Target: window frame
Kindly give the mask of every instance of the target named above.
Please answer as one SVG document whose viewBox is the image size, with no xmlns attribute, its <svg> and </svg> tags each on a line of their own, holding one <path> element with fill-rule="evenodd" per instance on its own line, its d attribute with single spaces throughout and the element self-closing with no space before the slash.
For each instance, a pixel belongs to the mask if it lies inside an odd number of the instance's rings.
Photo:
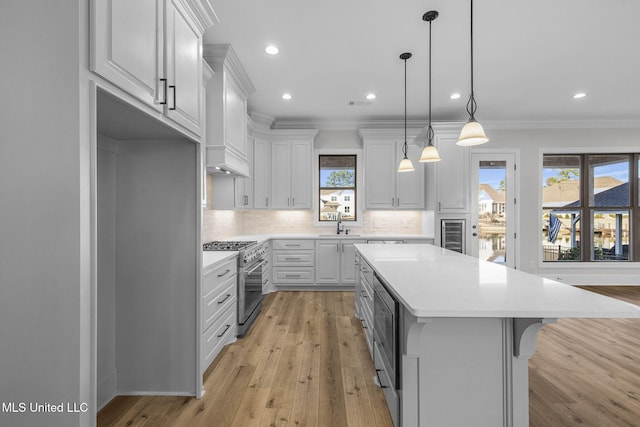
<svg viewBox="0 0 640 427">
<path fill-rule="evenodd" d="M 314 191 L 316 195 L 314 198 L 314 226 L 331 226 L 335 227 L 337 221 L 325 220 L 320 220 L 320 211 L 321 207 L 320 196 L 322 190 L 328 188 L 324 187 L 320 187 L 320 159 L 324 156 L 334 156 L 338 157 L 347 156 L 352 156 L 355 158 L 354 179 L 355 187 L 344 187 L 344 189 L 353 189 L 353 209 L 355 212 L 355 220 L 350 220 L 344 221 L 345 226 L 351 227 L 353 226 L 357 227 L 362 225 L 363 207 L 360 195 L 362 187 L 362 150 L 342 149 L 328 149 L 322 149 L 314 150 Z"/>
<path fill-rule="evenodd" d="M 538 209 L 539 230 L 543 229 L 542 219 L 544 211 L 551 208 L 544 205 L 542 184 L 545 156 L 580 156 L 580 206 L 558 210 L 572 210 L 580 212 L 580 228 L 581 232 L 580 245 L 580 260 L 570 262 L 544 261 L 543 244 L 539 239 L 539 267 L 555 267 L 562 265 L 569 267 L 579 265 L 589 265 L 600 266 L 611 265 L 619 267 L 626 264 L 630 265 L 640 262 L 640 238 L 634 238 L 635 230 L 640 230 L 640 192 L 639 173 L 640 153 L 624 149 L 614 149 L 596 150 L 592 149 L 557 150 L 541 149 L 539 161 L 539 177 L 538 182 L 539 200 Z M 591 171 L 589 161 L 589 156 L 602 156 L 605 155 L 627 155 L 629 160 L 629 206 L 592 206 L 590 199 L 591 188 L 589 184 Z M 629 211 L 629 256 L 627 260 L 600 260 L 594 259 L 593 253 L 595 249 L 593 240 L 594 228 L 592 217 L 595 211 Z"/>
</svg>

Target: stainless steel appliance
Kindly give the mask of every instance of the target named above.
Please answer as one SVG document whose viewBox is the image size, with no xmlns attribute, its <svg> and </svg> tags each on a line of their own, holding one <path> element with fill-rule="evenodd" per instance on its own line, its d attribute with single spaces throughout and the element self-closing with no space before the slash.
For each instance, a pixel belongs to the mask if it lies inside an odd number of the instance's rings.
<svg viewBox="0 0 640 427">
<path fill-rule="evenodd" d="M 238 329 L 237 336 L 241 337 L 245 336 L 253 322 L 260 312 L 263 298 L 262 290 L 263 280 L 263 267 L 267 261 L 265 257 L 268 250 L 268 243 L 259 244 L 255 241 L 215 241 L 203 244 L 203 250 L 208 251 L 224 250 L 229 251 L 238 251 L 238 306 Z"/>
<path fill-rule="evenodd" d="M 441 246 L 447 249 L 462 253 L 466 253 L 465 240 L 465 219 L 441 219 Z"/>
<path fill-rule="evenodd" d="M 374 362 L 378 382 L 384 393 L 395 425 L 399 426 L 399 414 L 400 403 L 398 390 L 401 390 L 400 371 L 399 325 L 399 315 L 400 311 L 399 304 L 387 289 L 378 276 L 374 275 L 373 283 L 374 299 Z"/>
</svg>

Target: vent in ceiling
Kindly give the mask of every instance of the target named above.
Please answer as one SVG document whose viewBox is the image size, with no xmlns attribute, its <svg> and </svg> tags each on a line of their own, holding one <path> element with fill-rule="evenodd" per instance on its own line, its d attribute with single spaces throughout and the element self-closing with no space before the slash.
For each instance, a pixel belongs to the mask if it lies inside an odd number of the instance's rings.
<svg viewBox="0 0 640 427">
<path fill-rule="evenodd" d="M 346 103 L 350 106 L 368 106 L 372 104 L 372 102 L 368 101 L 349 101 Z"/>
</svg>

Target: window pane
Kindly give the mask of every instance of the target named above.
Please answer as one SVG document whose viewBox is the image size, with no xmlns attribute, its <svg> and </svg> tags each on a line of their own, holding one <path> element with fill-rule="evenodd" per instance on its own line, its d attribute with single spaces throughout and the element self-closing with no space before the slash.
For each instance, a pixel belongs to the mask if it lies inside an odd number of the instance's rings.
<svg viewBox="0 0 640 427">
<path fill-rule="evenodd" d="M 320 189 L 320 221 L 337 221 L 338 217 L 338 212 L 342 214 L 341 219 L 344 221 L 355 221 L 355 203 L 351 200 L 355 200 L 354 194 L 354 190 L 344 190 Z"/>
<path fill-rule="evenodd" d="M 355 177 L 356 161 L 355 156 L 335 156 L 320 156 L 320 187 L 327 188 L 334 188 L 355 187 Z"/>
<path fill-rule="evenodd" d="M 577 155 L 545 155 L 543 159 L 542 181 L 543 191 L 543 207 L 580 207 L 580 161 L 581 157 Z"/>
<path fill-rule="evenodd" d="M 594 249 L 593 260 L 618 261 L 629 259 L 629 211 L 626 210 L 622 211 L 594 211 L 592 216 L 593 232 L 593 245 Z"/>
<path fill-rule="evenodd" d="M 580 211 L 562 211 L 547 209 L 543 209 L 543 216 L 542 244 L 543 254 L 543 261 L 581 261 L 580 244 Z"/>
<path fill-rule="evenodd" d="M 590 196 L 589 205 L 596 207 L 625 206 L 629 206 L 629 155 L 589 155 L 590 176 L 589 183 L 590 186 L 589 191 Z"/>
<path fill-rule="evenodd" d="M 337 221 L 339 216 L 342 221 L 357 221 L 356 202 L 356 155 L 319 155 L 319 221 Z"/>
</svg>

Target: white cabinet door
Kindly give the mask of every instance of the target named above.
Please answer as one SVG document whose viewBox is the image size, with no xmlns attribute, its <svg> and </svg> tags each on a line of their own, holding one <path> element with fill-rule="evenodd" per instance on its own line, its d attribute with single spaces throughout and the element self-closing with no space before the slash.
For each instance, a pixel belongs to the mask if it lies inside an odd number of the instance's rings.
<svg viewBox="0 0 640 427">
<path fill-rule="evenodd" d="M 329 284 L 336 284 L 340 283 L 340 276 L 341 242 L 338 240 L 321 240 L 316 242 L 316 283 Z"/>
<path fill-rule="evenodd" d="M 254 144 L 253 171 L 253 194 L 254 198 L 253 205 L 254 209 L 268 209 L 271 205 L 271 172 L 272 168 L 271 159 L 271 146 L 270 142 L 263 140 L 255 139 Z"/>
<path fill-rule="evenodd" d="M 312 206 L 311 143 L 306 141 L 279 141 L 272 144 L 272 207 L 278 209 L 310 209 Z"/>
<path fill-rule="evenodd" d="M 395 190 L 396 180 L 395 178 L 397 165 L 395 165 L 396 152 L 395 154 L 396 144 L 384 141 L 367 143 L 365 159 L 365 201 L 367 209 L 390 209 L 395 207 Z"/>
<path fill-rule="evenodd" d="M 287 209 L 291 207 L 290 183 L 291 171 L 291 157 L 290 144 L 287 142 L 276 142 L 272 144 L 272 207 L 278 209 Z"/>
<path fill-rule="evenodd" d="M 425 166 L 418 162 L 423 148 L 409 143 L 408 148 L 408 156 L 414 164 L 415 172 L 396 173 L 397 184 L 396 185 L 396 196 L 395 207 L 398 209 L 415 209 L 413 210 L 425 209 Z M 402 144 L 398 143 L 397 146 L 396 153 L 401 153 Z M 399 163 L 402 157 L 398 154 L 396 163 Z"/>
<path fill-rule="evenodd" d="M 291 142 L 291 182 L 290 186 L 291 190 L 291 209 L 310 209 L 312 206 L 312 184 L 313 180 L 312 176 L 311 157 L 311 144 L 307 142 Z"/>
<path fill-rule="evenodd" d="M 457 135 L 449 134 L 444 135 L 436 135 L 436 144 L 442 161 L 435 163 L 436 197 L 436 209 L 438 213 L 452 213 L 461 214 L 469 212 L 469 171 L 470 167 L 469 162 L 469 148 L 456 145 Z"/>
<path fill-rule="evenodd" d="M 364 241 L 345 240 L 341 242 L 341 260 L 340 275 L 342 284 L 355 284 L 359 272 L 358 267 L 355 262 L 356 260 L 356 255 L 355 244 L 366 243 Z"/>
<path fill-rule="evenodd" d="M 163 10 L 164 0 L 93 0 L 91 65 L 90 69 L 157 110 L 162 111 L 163 107 L 160 103 L 164 98 L 164 82 L 159 81 L 163 71 L 164 59 L 163 55 L 164 51 L 163 32 L 157 30 L 163 27 Z M 201 79 L 199 74 L 197 82 Z"/>
<path fill-rule="evenodd" d="M 251 209 L 253 206 L 253 177 L 237 177 L 235 183 L 235 207 L 238 209 Z M 253 150 L 252 151 L 253 144 L 253 138 L 247 138 L 248 156 L 249 164 L 252 164 Z"/>
<path fill-rule="evenodd" d="M 200 89 L 202 77 L 202 33 L 179 0 L 170 0 L 167 5 L 166 18 L 166 42 L 167 50 L 166 64 L 168 84 L 166 113 L 168 117 L 195 133 L 200 134 L 202 125 L 200 111 L 202 93 Z"/>
</svg>

